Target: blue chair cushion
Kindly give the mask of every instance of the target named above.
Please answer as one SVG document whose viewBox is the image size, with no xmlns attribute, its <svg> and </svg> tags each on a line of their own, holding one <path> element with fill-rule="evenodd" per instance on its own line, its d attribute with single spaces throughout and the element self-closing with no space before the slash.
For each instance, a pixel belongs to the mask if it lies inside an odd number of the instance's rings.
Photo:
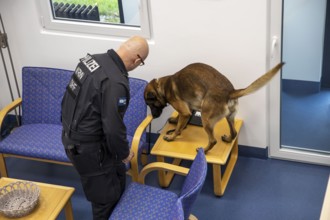
<svg viewBox="0 0 330 220">
<path fill-rule="evenodd" d="M 16 128 L 7 138 L 0 142 L 0 152 L 3 153 L 18 155 L 36 158 L 53 160 L 57 161 L 66 162 L 70 162 L 65 153 L 63 145 L 61 139 L 62 125 L 50 124 L 27 124 Z M 133 137 L 127 136 L 130 146 Z M 127 169 L 131 168 L 130 167 L 130 163 L 127 164 Z M 139 144 L 143 145 L 144 141 Z"/>
<path fill-rule="evenodd" d="M 62 126 L 54 124 L 26 124 L 28 125 L 23 125 L 14 129 L 10 135 L 2 141 L 0 143 L 0 152 L 5 153 L 18 155 L 36 158 L 53 160 L 57 161 L 66 162 L 70 162 L 66 155 L 62 144 L 61 139 Z"/>
<path fill-rule="evenodd" d="M 144 220 L 148 219 L 163 220 L 173 220 L 173 216 L 169 213 L 172 213 L 178 200 L 178 196 L 173 192 L 146 185 L 144 185 L 134 182 L 132 182 L 128 187 L 121 198 L 114 211 L 109 219 L 112 220 L 133 220 L 131 218 Z"/>
</svg>

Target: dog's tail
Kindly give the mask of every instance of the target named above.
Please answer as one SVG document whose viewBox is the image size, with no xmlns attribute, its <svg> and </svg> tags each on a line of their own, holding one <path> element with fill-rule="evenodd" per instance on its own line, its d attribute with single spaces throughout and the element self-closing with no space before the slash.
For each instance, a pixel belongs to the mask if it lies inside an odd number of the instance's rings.
<svg viewBox="0 0 330 220">
<path fill-rule="evenodd" d="M 269 82 L 272 78 L 272 77 L 276 75 L 276 74 L 282 67 L 285 63 L 284 64 L 283 62 L 278 64 L 262 76 L 256 80 L 254 82 L 244 89 L 242 89 L 234 90 L 230 95 L 230 99 L 236 99 L 243 96 L 250 94 L 256 91 Z"/>
</svg>

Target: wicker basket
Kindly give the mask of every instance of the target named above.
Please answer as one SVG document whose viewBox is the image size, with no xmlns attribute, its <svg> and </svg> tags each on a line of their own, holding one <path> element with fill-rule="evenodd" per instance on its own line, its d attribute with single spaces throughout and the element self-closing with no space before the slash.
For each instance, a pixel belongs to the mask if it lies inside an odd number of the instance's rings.
<svg viewBox="0 0 330 220">
<path fill-rule="evenodd" d="M 27 181 L 16 181 L 18 182 L 11 183 L 1 188 L 0 189 L 0 212 L 8 217 L 21 217 L 26 215 L 30 213 L 35 207 L 37 205 L 40 193 L 40 189 L 35 183 Z"/>
</svg>

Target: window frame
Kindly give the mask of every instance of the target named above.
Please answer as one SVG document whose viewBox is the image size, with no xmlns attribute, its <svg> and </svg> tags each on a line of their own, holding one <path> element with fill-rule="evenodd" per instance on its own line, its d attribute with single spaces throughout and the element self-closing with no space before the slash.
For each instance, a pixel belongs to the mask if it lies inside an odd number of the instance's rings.
<svg viewBox="0 0 330 220">
<path fill-rule="evenodd" d="M 91 34 L 112 36 L 119 37 L 129 37 L 134 35 L 138 35 L 149 39 L 151 38 L 151 34 L 149 16 L 149 0 L 138 0 L 139 2 L 140 26 L 136 26 L 121 24 L 100 23 L 96 22 L 84 21 L 83 20 L 79 21 L 70 20 L 54 19 L 50 1 L 48 0 L 39 0 L 41 24 L 43 29 L 53 31 L 57 31 L 72 32 L 86 34 Z"/>
</svg>

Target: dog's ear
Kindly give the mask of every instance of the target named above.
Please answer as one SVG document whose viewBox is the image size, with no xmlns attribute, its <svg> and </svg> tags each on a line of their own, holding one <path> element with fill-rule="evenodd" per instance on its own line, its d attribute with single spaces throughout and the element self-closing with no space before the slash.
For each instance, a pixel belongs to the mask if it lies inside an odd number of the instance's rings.
<svg viewBox="0 0 330 220">
<path fill-rule="evenodd" d="M 154 79 L 150 81 L 150 84 L 154 90 L 157 90 L 159 86 L 158 81 L 158 79 Z"/>
</svg>

